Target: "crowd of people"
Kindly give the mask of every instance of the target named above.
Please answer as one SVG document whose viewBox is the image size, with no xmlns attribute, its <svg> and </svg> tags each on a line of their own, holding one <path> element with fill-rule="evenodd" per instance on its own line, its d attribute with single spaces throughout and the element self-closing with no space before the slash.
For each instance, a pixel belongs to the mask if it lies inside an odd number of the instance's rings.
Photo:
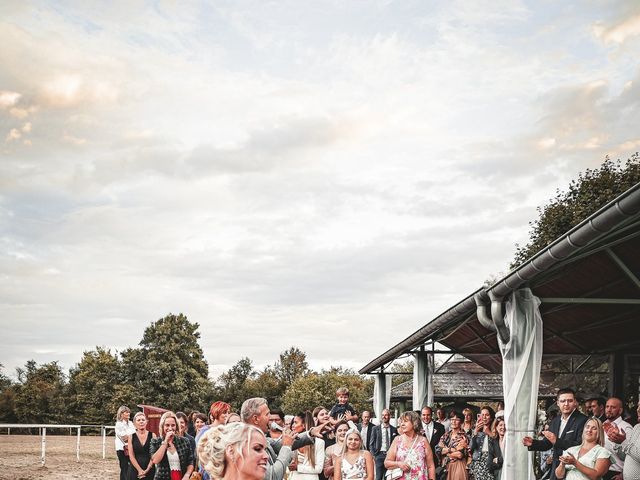
<svg viewBox="0 0 640 480">
<path fill-rule="evenodd" d="M 244 402 L 239 413 L 233 413 L 230 404 L 220 401 L 212 403 L 208 416 L 194 411 L 188 418 L 183 412 L 166 412 L 161 416 L 158 436 L 148 431 L 146 415 L 140 411 L 130 420 L 131 411 L 125 406 L 118 409 L 116 427 L 116 448 L 121 470 L 121 480 L 149 479 L 162 480 L 239 480 L 341 480 L 345 479 L 392 480 L 497 480 L 501 478 L 505 448 L 506 426 L 503 411 L 495 412 L 490 405 L 482 406 L 476 417 L 471 409 L 447 411 L 424 406 L 419 412 L 403 412 L 393 426 L 389 409 L 384 409 L 378 422 L 374 423 L 368 410 L 358 414 L 349 401 L 349 390 L 342 386 L 336 393 L 336 403 L 330 410 L 322 406 L 288 417 L 279 409 L 270 409 L 265 398 L 250 398 Z M 561 389 L 557 397 L 558 414 L 536 438 L 525 436 L 520 447 L 542 452 L 542 472 L 548 479 L 589 480 L 640 480 L 640 424 L 633 427 L 622 418 L 623 404 L 619 398 L 589 399 L 585 405 L 586 415 L 579 411 L 576 395 L 571 389 Z M 640 421 L 640 406 L 636 412 Z"/>
</svg>

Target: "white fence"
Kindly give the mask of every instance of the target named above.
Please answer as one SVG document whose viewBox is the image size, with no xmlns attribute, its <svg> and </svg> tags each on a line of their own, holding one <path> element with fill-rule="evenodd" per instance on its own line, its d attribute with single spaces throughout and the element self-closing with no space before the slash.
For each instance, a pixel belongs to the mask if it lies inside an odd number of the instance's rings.
<svg viewBox="0 0 640 480">
<path fill-rule="evenodd" d="M 38 428 L 41 433 L 41 463 L 44 467 L 46 458 L 46 435 L 47 429 L 57 429 L 62 428 L 67 429 L 77 429 L 76 456 L 78 462 L 80 459 L 80 449 L 81 429 L 85 427 L 97 428 L 101 428 L 102 444 L 102 455 L 103 459 L 106 458 L 106 433 L 107 429 L 115 429 L 115 426 L 95 425 L 75 425 L 53 424 L 0 424 L 0 429 L 7 429 L 7 434 L 10 435 L 12 428 L 28 429 L 33 428 Z"/>
</svg>

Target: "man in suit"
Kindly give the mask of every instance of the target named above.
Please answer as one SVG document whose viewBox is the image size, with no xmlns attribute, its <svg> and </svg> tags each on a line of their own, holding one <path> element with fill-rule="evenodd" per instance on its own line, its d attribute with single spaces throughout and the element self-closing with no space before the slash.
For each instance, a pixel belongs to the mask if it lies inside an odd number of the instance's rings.
<svg viewBox="0 0 640 480">
<path fill-rule="evenodd" d="M 374 425 L 370 422 L 371 418 L 371 415 L 369 411 L 363 411 L 361 417 L 362 422 L 358 425 L 358 429 L 360 433 L 364 443 L 364 449 L 368 450 L 370 449 L 371 439 L 374 427 Z"/>
<path fill-rule="evenodd" d="M 264 478 L 266 480 L 282 480 L 291 461 L 293 455 L 292 451 L 303 446 L 313 444 L 316 439 L 314 437 L 322 438 L 321 430 L 327 425 L 325 423 L 300 434 L 295 439 L 290 429 L 285 429 L 278 440 L 267 438 L 266 450 L 268 455 L 268 466 Z M 265 398 L 250 398 L 243 403 L 241 409 L 241 417 L 243 422 L 255 426 L 266 434 L 269 427 L 270 410 Z"/>
<path fill-rule="evenodd" d="M 376 426 L 373 430 L 371 440 L 371 446 L 370 450 L 375 462 L 375 480 L 383 480 L 386 470 L 384 466 L 384 461 L 394 438 L 398 435 L 398 431 L 394 426 L 390 425 L 390 412 L 387 408 L 382 411 L 381 425 Z"/>
<path fill-rule="evenodd" d="M 445 432 L 445 428 L 442 424 L 433 421 L 433 412 L 431 407 L 425 406 L 421 412 L 422 434 L 426 437 L 431 447 L 436 468 L 440 464 L 440 460 L 435 452 L 435 446 L 439 443 L 440 439 Z"/>
<path fill-rule="evenodd" d="M 556 480 L 555 470 L 559 463 L 559 458 L 567 448 L 581 444 L 583 429 L 588 417 L 581 413 L 577 409 L 578 403 L 576 399 L 575 392 L 569 388 L 558 390 L 557 399 L 557 403 L 561 414 L 552 420 L 548 430 L 542 432 L 545 438 L 540 440 L 536 440 L 529 436 L 524 437 L 522 443 L 532 451 L 545 451 L 553 447 L 553 459 L 551 467 L 551 480 Z"/>
<path fill-rule="evenodd" d="M 586 412 L 585 412 L 588 416 L 592 416 L 600 419 L 604 423 L 607 419 L 605 412 L 605 402 L 604 398 L 598 396 L 590 398 L 585 401 Z"/>
</svg>

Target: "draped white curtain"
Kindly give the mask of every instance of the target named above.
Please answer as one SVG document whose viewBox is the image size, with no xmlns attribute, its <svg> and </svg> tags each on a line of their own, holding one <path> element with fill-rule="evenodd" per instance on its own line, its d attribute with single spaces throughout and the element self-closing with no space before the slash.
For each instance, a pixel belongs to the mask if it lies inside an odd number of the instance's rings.
<svg viewBox="0 0 640 480">
<path fill-rule="evenodd" d="M 539 310 L 540 300 L 532 294 L 531 289 L 521 289 L 513 293 L 506 305 L 505 323 L 510 333 L 509 342 L 505 344 L 497 337 L 503 361 L 503 388 L 505 400 L 505 420 L 507 425 L 502 480 L 535 480 L 532 465 L 532 456 L 522 444 L 521 440 L 525 435 L 533 436 L 537 417 L 537 402 L 543 345 L 542 337 L 543 323 Z"/>
<path fill-rule="evenodd" d="M 413 410 L 421 410 L 424 406 L 433 406 L 433 382 L 432 378 L 433 368 L 433 363 L 432 356 L 425 352 L 416 352 L 414 356 L 413 385 Z"/>
<path fill-rule="evenodd" d="M 380 374 L 376 374 L 374 386 L 374 410 L 376 418 L 381 419 L 382 411 L 390 406 L 391 391 L 392 375 Z"/>
</svg>

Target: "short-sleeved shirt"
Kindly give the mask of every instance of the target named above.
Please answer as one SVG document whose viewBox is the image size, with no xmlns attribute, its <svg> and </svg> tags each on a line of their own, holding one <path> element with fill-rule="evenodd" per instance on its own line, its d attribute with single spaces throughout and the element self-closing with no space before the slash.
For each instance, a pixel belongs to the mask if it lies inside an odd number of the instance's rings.
<svg viewBox="0 0 640 480">
<path fill-rule="evenodd" d="M 567 452 L 574 456 L 582 464 L 590 468 L 595 468 L 596 460 L 603 458 L 607 458 L 611 460 L 612 464 L 615 463 L 615 460 L 607 449 L 599 445 L 598 444 L 581 457 L 578 456 L 581 446 L 577 445 L 567 449 Z M 567 473 L 565 479 L 568 480 L 588 480 L 588 477 L 583 474 L 572 465 L 567 465 L 565 466 Z"/>
<path fill-rule="evenodd" d="M 334 405 L 329 413 L 330 417 L 335 419 L 339 417 L 337 416 L 344 415 L 347 411 L 351 415 L 355 415 L 355 410 L 349 403 L 343 404 L 337 404 Z"/>
</svg>

